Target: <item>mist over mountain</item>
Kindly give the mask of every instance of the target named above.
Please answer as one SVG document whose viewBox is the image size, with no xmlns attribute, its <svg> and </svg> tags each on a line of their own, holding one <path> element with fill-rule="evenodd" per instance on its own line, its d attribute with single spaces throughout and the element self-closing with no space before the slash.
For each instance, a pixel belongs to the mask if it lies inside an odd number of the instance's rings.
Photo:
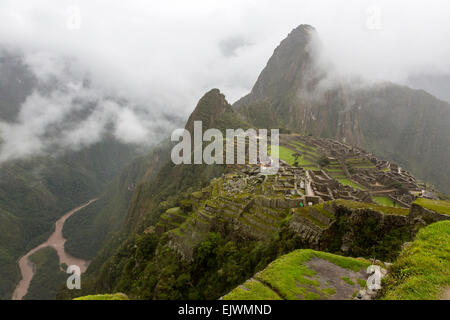
<svg viewBox="0 0 450 320">
<path fill-rule="evenodd" d="M 450 74 L 441 74 L 437 73 L 433 74 L 419 74 L 410 76 L 405 83 L 412 88 L 417 89 L 422 89 L 440 99 L 450 103 Z"/>
<path fill-rule="evenodd" d="M 105 92 L 91 85 L 88 75 L 77 73 L 72 61 L 50 56 L 44 65 L 40 60 L 38 70 L 32 65 L 36 62 L 16 52 L 2 51 L 0 62 L 0 83 L 5 84 L 1 89 L 4 93 L 1 98 L 2 114 L 0 122 L 0 162 L 15 159 L 21 159 L 38 155 L 60 155 L 67 151 L 77 151 L 99 142 L 110 134 L 119 142 L 147 148 L 154 145 L 170 132 L 171 128 L 175 128 L 179 120 L 178 116 L 160 113 L 145 106 L 134 104 L 112 93 Z M 55 67 L 58 71 L 54 72 Z"/>
<path fill-rule="evenodd" d="M 320 34 L 327 60 L 332 61 L 336 73 L 348 77 L 360 77 L 370 82 L 386 81 L 404 83 L 409 76 L 437 69 L 444 76 L 450 74 L 448 37 L 450 30 L 446 12 L 449 4 L 444 0 L 433 0 L 430 5 L 423 6 L 421 0 L 409 1 L 407 5 L 390 1 L 379 1 L 375 4 L 368 0 L 340 3 L 330 0 L 282 0 L 276 7 L 271 0 L 208 3 L 201 1 L 188 5 L 179 0 L 165 1 L 134 1 L 132 5 L 115 1 L 105 6 L 100 2 L 43 0 L 37 5 L 23 0 L 13 1 L 2 1 L 0 19 L 0 46 L 18 56 L 37 82 L 51 91 L 44 95 L 35 92 L 30 98 L 15 126 L 3 125 L 3 136 L 7 130 L 12 132 L 6 141 L 11 141 L 4 151 L 4 158 L 12 158 L 45 149 L 51 144 L 59 148 L 78 148 L 101 136 L 105 127 L 113 123 L 115 134 L 128 143 L 156 143 L 165 137 L 164 128 L 174 128 L 182 125 L 203 93 L 213 88 L 220 88 L 231 104 L 249 91 L 280 40 L 301 21 L 315 26 Z M 70 111 L 85 112 L 80 105 L 69 103 L 75 95 L 99 106 L 96 112 L 77 127 L 71 128 L 55 142 L 43 141 L 42 137 L 61 123 Z M 27 117 L 35 117 L 36 111 L 29 110 L 31 104 L 66 105 L 64 109 L 54 108 L 52 118 L 47 111 L 30 124 Z M 18 148 L 19 131 L 21 137 L 29 137 Z"/>
<path fill-rule="evenodd" d="M 444 192 L 450 188 L 450 176 L 442 173 L 450 173 L 450 104 L 442 101 L 422 90 L 417 90 L 387 82 L 374 83 L 363 80 L 341 77 L 334 72 L 333 66 L 324 62 L 321 51 L 323 47 L 318 33 L 312 26 L 302 25 L 290 33 L 275 50 L 250 93 L 235 103 L 234 107 L 257 126 L 284 127 L 308 135 L 335 138 L 354 145 L 363 147 L 373 153 L 400 164 L 422 179 L 434 184 Z"/>
</svg>

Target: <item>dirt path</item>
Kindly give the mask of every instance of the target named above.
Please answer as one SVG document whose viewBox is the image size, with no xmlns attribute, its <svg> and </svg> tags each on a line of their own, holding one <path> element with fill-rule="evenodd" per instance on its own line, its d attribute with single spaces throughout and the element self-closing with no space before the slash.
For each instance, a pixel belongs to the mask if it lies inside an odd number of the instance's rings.
<svg viewBox="0 0 450 320">
<path fill-rule="evenodd" d="M 97 200 L 98 199 L 94 199 L 68 212 L 56 222 L 54 232 L 47 241 L 29 251 L 27 254 L 21 257 L 18 263 L 21 271 L 22 278 L 16 287 L 11 300 L 21 300 L 27 293 L 32 279 L 34 275 L 34 266 L 29 259 L 29 257 L 41 249 L 47 247 L 52 247 L 56 250 L 59 257 L 59 262 L 60 264 L 64 263 L 68 265 L 75 265 L 80 266 L 81 272 L 85 272 L 88 266 L 89 262 L 84 260 L 73 257 L 64 251 L 64 245 L 66 241 L 62 234 L 62 231 L 64 224 L 69 217 Z"/>
<path fill-rule="evenodd" d="M 314 192 L 311 186 L 311 183 L 312 179 L 310 178 L 309 171 L 306 171 L 306 183 L 305 187 L 306 195 L 309 196 L 315 196 Z"/>
<path fill-rule="evenodd" d="M 352 299 L 354 293 L 359 291 L 361 287 L 357 280 L 366 282 L 368 276 L 364 270 L 360 270 L 359 272 L 343 268 L 326 260 L 317 258 L 313 258 L 305 264 L 310 268 L 316 272 L 315 276 L 311 277 L 311 280 L 319 281 L 320 285 L 319 288 L 311 286 L 307 289 L 322 296 L 324 294 L 316 289 L 322 289 L 331 288 L 335 290 L 335 292 L 327 297 L 323 297 L 323 299 L 332 300 L 348 300 Z M 344 280 L 345 277 L 348 281 Z"/>
</svg>

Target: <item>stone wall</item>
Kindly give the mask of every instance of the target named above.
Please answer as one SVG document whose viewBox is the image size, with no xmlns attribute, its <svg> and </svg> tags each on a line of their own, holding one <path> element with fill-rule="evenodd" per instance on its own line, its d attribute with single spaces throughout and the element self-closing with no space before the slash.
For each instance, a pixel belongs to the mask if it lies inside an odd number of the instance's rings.
<svg viewBox="0 0 450 320">
<path fill-rule="evenodd" d="M 409 217 L 411 221 L 412 221 L 417 218 L 422 218 L 425 222 L 429 224 L 432 223 L 445 220 L 450 220 L 450 216 L 449 215 L 441 214 L 425 208 L 417 204 L 412 204 L 410 211 Z"/>
</svg>

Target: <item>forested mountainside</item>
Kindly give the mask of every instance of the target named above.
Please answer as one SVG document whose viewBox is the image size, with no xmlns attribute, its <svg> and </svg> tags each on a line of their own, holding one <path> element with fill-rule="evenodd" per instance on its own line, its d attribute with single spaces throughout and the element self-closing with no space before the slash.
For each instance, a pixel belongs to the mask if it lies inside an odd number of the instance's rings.
<svg viewBox="0 0 450 320">
<path fill-rule="evenodd" d="M 76 151 L 60 152 L 56 149 L 54 154 L 46 154 L 33 155 L 23 159 L 4 161 L 0 164 L 0 299 L 10 299 L 14 288 L 20 279 L 20 273 L 16 261 L 29 250 L 46 239 L 53 231 L 55 221 L 66 212 L 99 195 L 124 166 L 134 159 L 139 153 L 137 146 L 122 144 L 110 135 L 105 135 L 101 141 Z M 2 52 L 0 60 L 0 121 L 12 123 L 16 120 L 21 106 L 27 98 L 38 86 L 38 81 L 19 56 Z M 3 147 L 3 142 L 0 134 L 0 147 Z"/>
<path fill-rule="evenodd" d="M 107 236 L 112 237 L 121 230 L 133 195 L 137 187 L 141 184 L 152 180 L 158 173 L 162 166 L 169 161 L 171 143 L 165 140 L 148 155 L 142 156 L 136 159 L 123 170 L 120 175 L 113 180 L 95 203 L 85 208 L 67 220 L 64 226 L 63 235 L 67 240 L 65 247 L 67 252 L 72 255 L 87 260 L 91 260 L 95 257 L 102 247 Z"/>
<path fill-rule="evenodd" d="M 250 93 L 233 105 L 247 120 L 260 127 L 278 127 L 290 129 L 303 134 L 336 139 L 364 148 L 380 157 L 393 161 L 410 171 L 419 178 L 433 184 L 444 193 L 450 190 L 450 120 L 450 104 L 440 100 L 422 90 L 416 90 L 390 83 L 366 84 L 362 81 L 341 79 L 333 73 L 332 66 L 324 63 L 321 54 L 320 36 L 312 26 L 301 25 L 290 33 L 275 50 Z"/>
<path fill-rule="evenodd" d="M 31 160 L 24 160 L 9 162 L 2 165 L 0 169 L 0 267 L 0 291 L 2 299 L 9 299 L 15 286 L 20 279 L 20 275 L 17 263 L 18 258 L 33 247 L 46 240 L 53 230 L 55 221 L 66 212 L 99 195 L 110 181 L 112 176 L 136 155 L 135 150 L 111 141 L 106 141 L 83 151 L 70 154 L 61 158 L 45 157 L 37 157 Z"/>
</svg>

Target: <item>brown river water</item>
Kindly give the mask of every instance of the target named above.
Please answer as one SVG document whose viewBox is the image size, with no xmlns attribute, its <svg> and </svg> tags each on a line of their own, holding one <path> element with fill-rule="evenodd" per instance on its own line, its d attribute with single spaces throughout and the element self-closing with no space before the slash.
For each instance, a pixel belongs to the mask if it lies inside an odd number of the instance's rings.
<svg viewBox="0 0 450 320">
<path fill-rule="evenodd" d="M 56 250 L 59 257 L 59 262 L 60 264 L 64 263 L 69 266 L 71 265 L 75 265 L 79 267 L 82 273 L 85 272 L 90 262 L 73 257 L 65 252 L 64 245 L 66 241 L 62 234 L 64 224 L 68 218 L 79 211 L 97 200 L 98 199 L 94 199 L 68 212 L 56 222 L 54 233 L 49 237 L 47 241 L 29 251 L 26 255 L 22 256 L 18 262 L 19 267 L 21 272 L 22 278 L 16 287 L 11 300 L 21 300 L 27 293 L 35 271 L 33 263 L 29 259 L 29 257 L 41 249 L 47 247 L 52 247 Z"/>
</svg>

